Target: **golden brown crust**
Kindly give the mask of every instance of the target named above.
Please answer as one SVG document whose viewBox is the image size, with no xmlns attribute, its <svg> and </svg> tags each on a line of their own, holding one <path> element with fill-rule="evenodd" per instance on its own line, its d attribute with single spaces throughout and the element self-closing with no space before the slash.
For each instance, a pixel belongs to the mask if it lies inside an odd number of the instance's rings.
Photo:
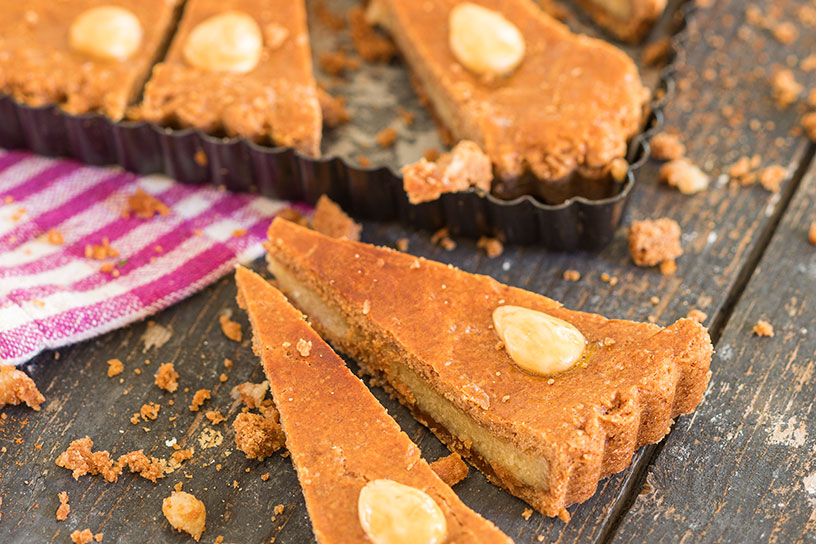
<svg viewBox="0 0 816 544">
<path fill-rule="evenodd" d="M 602 41 L 571 33 L 565 26 L 546 15 L 531 0 L 481 0 L 480 4 L 500 12 L 520 29 L 526 43 L 525 56 L 516 72 L 504 79 L 488 83 L 463 68 L 453 55 L 448 44 L 448 19 L 455 0 L 428 2 L 401 2 L 394 0 L 371 0 L 367 13 L 369 18 L 390 32 L 441 121 L 457 140 L 467 139 L 476 142 L 489 156 L 496 172 L 497 181 L 514 181 L 525 174 L 531 174 L 545 182 L 552 183 L 563 181 L 576 172 L 598 179 L 612 160 L 625 154 L 627 140 L 639 130 L 645 94 L 635 64 L 621 51 Z"/>
<path fill-rule="evenodd" d="M 321 112 L 312 67 L 303 0 L 282 0 L 260 3 L 253 0 L 191 0 L 186 3 L 183 16 L 165 59 L 154 67 L 152 75 L 146 86 L 142 104 L 132 112 L 132 116 L 154 122 L 196 128 L 209 132 L 223 132 L 230 136 L 239 136 L 261 142 L 271 141 L 274 145 L 291 146 L 311 156 L 320 156 Z M 263 29 L 275 24 L 289 31 L 281 44 L 270 44 L 266 38 L 260 61 L 254 69 L 244 74 L 233 74 L 206 71 L 192 67 L 184 61 L 183 51 L 187 38 L 199 22 L 229 9 L 241 11 L 253 17 Z"/>
<path fill-rule="evenodd" d="M 458 453 L 452 453 L 429 464 L 431 468 L 447 485 L 452 486 L 458 483 L 467 477 L 468 472 L 468 468 Z"/>
<path fill-rule="evenodd" d="M 236 272 L 239 305 L 247 311 L 252 324 L 254 351 L 260 356 L 279 410 L 287 447 L 297 470 L 316 538 L 322 544 L 362 542 L 366 539 L 358 518 L 357 504 L 360 491 L 368 481 L 385 478 L 418 488 L 429 494 L 445 513 L 449 542 L 512 542 L 494 526 L 464 505 L 421 457 L 419 450 L 356 376 L 349 371 L 345 364 L 309 326 L 299 312 L 289 305 L 284 296 L 262 278 L 246 269 L 239 267 Z M 301 339 L 312 344 L 306 357 L 296 349 L 296 342 Z"/>
<path fill-rule="evenodd" d="M 23 402 L 28 406 L 36 411 L 40 411 L 40 405 L 45 401 L 45 397 L 41 394 L 33 380 L 22 371 L 10 365 L 0 365 L 0 410 L 6 405 L 15 405 Z"/>
<path fill-rule="evenodd" d="M 604 28 L 617 38 L 623 41 L 632 43 L 640 41 L 648 32 L 655 21 L 660 17 L 666 7 L 666 0 L 577 0 L 579 4 L 595 21 L 598 25 Z M 617 9 L 610 9 L 610 5 L 614 5 Z"/>
<path fill-rule="evenodd" d="M 343 238 L 355 241 L 359 241 L 362 227 L 350 217 L 334 202 L 327 195 L 322 195 L 317 202 L 312 222 L 312 227 L 317 231 L 334 238 Z"/>
<path fill-rule="evenodd" d="M 312 315 L 312 324 L 341 349 L 358 359 L 365 371 L 386 378 L 402 402 L 418 412 L 410 392 L 390 371 L 391 361 L 399 360 L 429 386 L 494 437 L 548 462 L 547 486 L 533 487 L 521 485 L 516 477 L 500 466 L 491 466 L 496 481 L 547 515 L 559 515 L 566 506 L 592 496 L 600 478 L 626 468 L 637 447 L 660 440 L 668 431 L 673 417 L 691 411 L 700 401 L 707 384 L 712 347 L 706 330 L 693 320 L 683 319 L 663 330 L 655 325 L 608 319 L 592 314 L 567 310 L 551 299 L 501 284 L 489 277 L 472 275 L 441 264 L 420 259 L 385 248 L 334 240 L 283 221 L 272 221 L 267 247 L 271 257 L 345 316 L 353 330 L 343 338 L 335 336 Z M 497 337 L 492 328 L 491 312 L 502 303 L 537 309 L 569 322 L 580 330 L 590 344 L 585 368 L 577 367 L 551 380 L 531 376 L 514 365 L 504 350 L 496 350 Z M 455 451 L 474 459 L 468 448 L 457 448 L 455 440 L 446 439 L 444 431 L 430 427 Z M 368 338 L 364 344 L 353 340 L 360 337 Z"/>
<path fill-rule="evenodd" d="M 8 93 L 21 102 L 34 106 L 56 103 L 69 113 L 80 114 L 99 111 L 116 121 L 122 117 L 127 106 L 137 98 L 151 65 L 170 30 L 175 8 L 179 2 L 175 0 L 124 0 L 116 3 L 132 12 L 141 21 L 143 36 L 139 49 L 130 59 L 120 62 L 101 61 L 73 51 L 69 44 L 69 28 L 76 17 L 86 10 L 101 4 L 94 0 L 73 0 L 69 2 L 55 2 L 51 0 L 27 0 L 23 2 L 4 2 L 0 15 L 0 92 Z"/>
</svg>

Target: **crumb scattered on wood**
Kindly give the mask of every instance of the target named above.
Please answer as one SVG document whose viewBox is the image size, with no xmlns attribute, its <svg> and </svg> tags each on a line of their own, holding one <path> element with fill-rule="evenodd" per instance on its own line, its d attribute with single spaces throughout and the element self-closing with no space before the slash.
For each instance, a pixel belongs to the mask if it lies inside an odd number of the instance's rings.
<svg viewBox="0 0 816 544">
<path fill-rule="evenodd" d="M 654 219 L 639 221 L 634 221 L 630 227 L 629 236 L 629 250 L 635 264 L 639 266 L 654 266 L 682 255 L 683 251 L 680 242 L 681 230 L 676 221 L 666 218 Z"/>
<path fill-rule="evenodd" d="M 761 185 L 767 190 L 773 193 L 779 192 L 782 182 L 787 178 L 787 169 L 783 166 L 775 164 L 762 169 L 759 174 L 759 180 Z"/>
<path fill-rule="evenodd" d="M 804 128 L 805 132 L 810 140 L 816 142 L 816 112 L 812 112 L 803 116 L 802 121 L 802 127 Z"/>
<path fill-rule="evenodd" d="M 810 226 L 808 234 L 808 239 L 809 241 L 812 245 L 816 246 L 816 221 L 813 221 Z"/>
<path fill-rule="evenodd" d="M 312 228 L 317 231 L 333 238 L 348 239 L 348 240 L 359 241 L 362 227 L 344 212 L 341 207 L 334 202 L 326 195 L 322 195 L 317 202 L 314 215 L 312 221 Z"/>
<path fill-rule="evenodd" d="M 660 263 L 659 268 L 661 274 L 666 275 L 672 275 L 676 273 L 677 267 L 675 259 L 666 259 Z"/>
<path fill-rule="evenodd" d="M 13 405 L 24 403 L 28 406 L 36 411 L 40 411 L 40 405 L 45 401 L 45 397 L 41 394 L 33 380 L 22 371 L 10 365 L 0 365 L 0 409 L 6 405 Z"/>
<path fill-rule="evenodd" d="M 214 425 L 219 424 L 227 419 L 218 411 L 207 411 L 204 416 Z"/>
<path fill-rule="evenodd" d="M 521 515 L 525 520 L 529 520 L 533 513 L 532 509 L 529 508 L 525 508 Z"/>
<path fill-rule="evenodd" d="M 753 329 L 753 333 L 758 336 L 767 337 L 774 337 L 774 329 L 771 323 L 767 321 L 761 319 L 758 320 Z"/>
<path fill-rule="evenodd" d="M 56 512 L 56 517 L 57 521 L 65 521 L 70 513 L 71 509 L 69 503 L 69 498 L 67 492 L 61 490 L 58 494 L 60 504 Z"/>
<path fill-rule="evenodd" d="M 499 239 L 490 237 L 482 236 L 477 243 L 477 247 L 484 249 L 488 258 L 494 258 L 499 256 L 504 252 L 504 247 L 502 243 Z"/>
<path fill-rule="evenodd" d="M 107 373 L 107 377 L 113 377 L 118 375 L 122 373 L 124 369 L 124 366 L 121 360 L 117 359 L 111 359 L 107 361 L 108 366 Z"/>
<path fill-rule="evenodd" d="M 804 87 L 796 81 L 794 74 L 790 69 L 779 69 L 773 74 L 771 82 L 773 98 L 779 108 L 786 108 L 795 102 L 799 97 L 803 91 Z"/>
<path fill-rule="evenodd" d="M 709 177 L 696 165 L 686 158 L 679 158 L 666 163 L 661 168 L 659 172 L 660 179 L 669 185 L 675 187 L 683 194 L 693 194 L 707 189 L 710 181 Z"/>
<path fill-rule="evenodd" d="M 455 453 L 448 455 L 430 463 L 430 467 L 442 481 L 451 487 L 464 479 L 468 473 L 468 467 L 459 454 Z"/>
<path fill-rule="evenodd" d="M 395 244 L 396 248 L 400 251 L 405 252 L 408 250 L 410 241 L 408 238 L 400 238 L 398 239 L 397 239 Z"/>
<path fill-rule="evenodd" d="M 651 156 L 659 160 L 673 160 L 678 159 L 684 156 L 686 151 L 685 145 L 681 142 L 678 136 L 673 133 L 662 132 L 655 135 L 650 141 Z"/>
<path fill-rule="evenodd" d="M 563 279 L 569 281 L 579 281 L 581 277 L 580 271 L 568 269 L 563 272 Z"/>
<path fill-rule="evenodd" d="M 221 315 L 219 318 L 221 328 L 225 336 L 231 340 L 238 342 L 241 342 L 242 338 L 242 330 L 240 324 L 231 320 L 229 315 Z"/>
<path fill-rule="evenodd" d="M 243 452 L 250 459 L 262 460 L 282 447 L 284 442 L 284 436 L 279 423 L 274 417 L 266 417 L 259 414 L 244 412 L 237 415 L 233 423 L 233 428 L 235 432 L 235 442 L 238 449 Z"/>
<path fill-rule="evenodd" d="M 94 535 L 90 529 L 88 528 L 82 530 L 74 530 L 70 535 L 71 540 L 75 544 L 88 544 L 94 542 L 101 542 L 103 538 L 103 533 L 98 533 Z"/>
<path fill-rule="evenodd" d="M 688 312 L 687 317 L 699 323 L 703 323 L 707 318 L 707 314 L 697 309 L 693 309 Z"/>
<path fill-rule="evenodd" d="M 190 411 L 194 412 L 198 411 L 205 401 L 211 398 L 211 391 L 208 389 L 198 389 L 194 394 L 190 407 Z"/>
<path fill-rule="evenodd" d="M 173 491 L 170 497 L 165 498 L 162 503 L 162 512 L 171 525 L 176 529 L 190 534 L 197 542 L 205 530 L 206 516 L 206 509 L 204 504 L 193 495 L 187 492 L 181 491 Z"/>
<path fill-rule="evenodd" d="M 159 388 L 171 393 L 176 391 L 178 387 L 178 381 L 179 374 L 175 371 L 173 363 L 165 363 L 160 365 L 155 376 L 155 383 Z"/>
<path fill-rule="evenodd" d="M 455 249 L 456 245 L 455 241 L 452 240 L 449 235 L 449 230 L 446 226 L 438 230 L 432 235 L 430 240 L 432 244 L 441 247 L 447 251 Z"/>
</svg>

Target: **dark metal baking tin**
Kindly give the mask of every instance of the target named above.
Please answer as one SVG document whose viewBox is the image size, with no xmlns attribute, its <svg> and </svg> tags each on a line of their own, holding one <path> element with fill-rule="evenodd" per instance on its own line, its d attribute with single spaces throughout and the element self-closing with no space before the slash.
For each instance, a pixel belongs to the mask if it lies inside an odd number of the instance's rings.
<svg viewBox="0 0 816 544">
<path fill-rule="evenodd" d="M 661 98 L 653 102 L 644 130 L 629 145 L 629 172 L 614 196 L 598 200 L 576 196 L 556 205 L 546 204 L 528 195 L 506 201 L 476 190 L 444 195 L 436 201 L 413 205 L 408 202 L 399 173 L 389 167 L 361 167 L 338 157 L 314 158 L 303 155 L 290 148 L 266 147 L 243 139 L 213 137 L 195 129 L 169 129 L 145 122 L 124 121 L 114 122 L 99 114 L 71 115 L 54 106 L 33 107 L 18 102 L 6 95 L 0 95 L 0 148 L 29 148 L 39 154 L 50 156 L 68 156 L 93 165 L 119 164 L 126 169 L 140 174 L 161 173 L 188 184 L 212 184 L 236 191 L 251 191 L 273 198 L 314 203 L 320 195 L 327 194 L 353 216 L 373 220 L 398 220 L 407 225 L 432 231 L 447 226 L 453 235 L 471 237 L 494 236 L 512 244 L 534 244 L 557 250 L 600 249 L 610 242 L 622 217 L 635 181 L 634 172 L 649 158 L 648 138 L 662 122 L 661 108 L 672 89 L 671 61 L 660 77 Z M 682 28 L 673 41 L 675 46 L 683 34 Z"/>
</svg>

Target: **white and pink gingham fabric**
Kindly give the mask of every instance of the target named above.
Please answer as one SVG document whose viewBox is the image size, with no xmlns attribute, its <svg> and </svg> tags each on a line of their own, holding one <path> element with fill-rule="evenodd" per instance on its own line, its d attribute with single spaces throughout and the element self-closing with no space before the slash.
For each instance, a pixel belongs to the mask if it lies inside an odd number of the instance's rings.
<svg viewBox="0 0 816 544">
<path fill-rule="evenodd" d="M 258 258 L 263 252 L 260 244 L 273 215 L 287 203 L 249 195 L 233 194 L 212 188 L 184 185 L 160 176 L 141 177 L 118 169 L 90 167 L 70 160 L 42 158 L 27 152 L 0 150 L 0 364 L 19 364 L 42 352 L 92 337 L 149 316 L 199 290 L 230 271 L 236 263 Z M 140 188 L 157 197 L 172 209 L 169 215 L 143 219 L 124 216 L 127 199 Z M 115 263 L 118 277 L 100 270 L 103 261 L 85 258 L 85 246 L 101 244 L 105 236 L 120 255 L 107 261 Z M 51 244 L 45 233 L 54 228 L 64 237 L 64 244 Z"/>
</svg>

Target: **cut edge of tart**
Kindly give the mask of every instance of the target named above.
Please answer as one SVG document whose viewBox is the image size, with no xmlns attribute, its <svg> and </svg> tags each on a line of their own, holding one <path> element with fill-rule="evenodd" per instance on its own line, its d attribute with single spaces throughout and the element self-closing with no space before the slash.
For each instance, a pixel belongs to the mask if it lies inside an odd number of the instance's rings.
<svg viewBox="0 0 816 544">
<path fill-rule="evenodd" d="M 278 410 L 288 449 L 297 472 L 316 539 L 322 544 L 362 542 L 402 542 L 406 540 L 389 538 L 394 532 L 413 535 L 415 542 L 512 543 L 496 526 L 466 506 L 421 456 L 421 452 L 361 381 L 307 323 L 304 316 L 290 304 L 282 293 L 263 278 L 243 267 L 236 267 L 237 301 L 248 314 L 253 329 L 253 349 L 260 358 Z"/>
<path fill-rule="evenodd" d="M 280 289 L 308 316 L 313 327 L 336 348 L 356 358 L 364 372 L 370 374 L 446 444 L 481 470 L 491 481 L 524 500 L 544 514 L 568 519 L 567 506 L 591 498 L 601 478 L 625 469 L 637 448 L 664 438 L 676 416 L 694 411 L 707 386 L 712 348 L 706 329 L 686 318 L 664 328 L 564 309 L 551 299 L 499 283 L 489 277 L 470 274 L 442 264 L 367 244 L 334 240 L 277 218 L 269 228 L 268 263 Z M 532 375 L 515 364 L 493 329 L 491 315 L 497 306 L 506 304 L 526 307 L 572 324 L 585 336 L 588 346 L 576 367 L 552 377 Z"/>
</svg>

